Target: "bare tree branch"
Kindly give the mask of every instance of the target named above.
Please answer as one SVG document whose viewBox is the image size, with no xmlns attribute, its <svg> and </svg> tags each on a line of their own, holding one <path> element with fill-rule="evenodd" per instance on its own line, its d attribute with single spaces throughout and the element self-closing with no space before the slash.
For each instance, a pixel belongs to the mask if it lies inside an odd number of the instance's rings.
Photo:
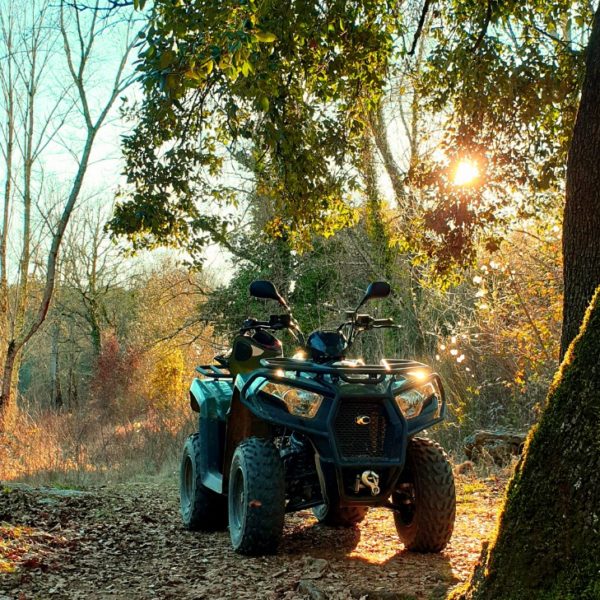
<svg viewBox="0 0 600 600">
<path fill-rule="evenodd" d="M 473 53 L 477 51 L 484 39 L 488 29 L 491 19 L 493 11 L 492 6 L 492 0 L 487 0 L 486 12 L 481 30 L 476 41 L 471 50 Z"/>
<path fill-rule="evenodd" d="M 431 0 L 425 0 L 419 19 L 417 26 L 410 49 L 408 53 L 410 56 L 414 55 L 417 45 L 421 36 L 427 15 L 431 4 Z"/>
<path fill-rule="evenodd" d="M 6 349 L 2 356 L 3 364 L 2 388 L 0 398 L 0 432 L 3 411 L 11 402 L 15 369 L 20 352 L 37 332 L 46 318 L 53 295 L 58 274 L 58 257 L 68 223 L 81 193 L 84 179 L 97 135 L 118 97 L 134 80 L 124 74 L 135 39 L 132 35 L 132 16 L 128 19 L 125 34 L 127 41 L 115 71 L 110 92 L 95 116 L 92 111 L 87 80 L 90 60 L 99 32 L 106 28 L 97 28 L 98 18 L 96 11 L 84 21 L 79 10 L 75 10 L 71 2 L 62 0 L 58 10 L 59 34 L 62 38 L 64 55 L 73 86 L 77 91 L 76 100 L 83 116 L 85 127 L 85 138 L 80 150 L 76 155 L 77 167 L 60 215 L 52 231 L 46 262 L 45 277 L 37 310 L 27 326 L 24 318 L 31 257 L 31 221 L 32 173 L 33 165 L 47 146 L 47 137 L 60 136 L 60 130 L 66 122 L 66 114 L 72 109 L 73 103 L 66 105 L 66 111 L 54 126 L 44 123 L 39 137 L 35 137 L 38 108 L 34 98 L 42 79 L 41 70 L 48 64 L 50 49 L 45 43 L 45 37 L 51 29 L 41 26 L 51 4 L 45 0 L 42 10 L 30 19 L 34 26 L 31 35 L 24 37 L 25 61 L 19 73 L 26 91 L 24 108 L 20 112 L 24 121 L 23 142 L 19 141 L 23 156 L 23 197 L 24 207 L 23 242 L 17 299 L 17 310 L 12 334 L 7 339 Z M 74 21 L 75 33 L 68 31 L 67 12 L 71 13 Z M 57 114 L 58 108 L 53 107 L 49 116 L 52 121 Z M 94 7 L 100 7 L 97 0 Z M 71 42 L 74 34 L 76 42 Z"/>
</svg>

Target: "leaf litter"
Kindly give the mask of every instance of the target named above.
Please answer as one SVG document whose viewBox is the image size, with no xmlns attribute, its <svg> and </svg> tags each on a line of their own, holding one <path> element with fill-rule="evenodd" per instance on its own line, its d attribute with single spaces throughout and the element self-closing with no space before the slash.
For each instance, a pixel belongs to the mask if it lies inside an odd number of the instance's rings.
<svg viewBox="0 0 600 600">
<path fill-rule="evenodd" d="M 493 477 L 483 480 L 461 475 L 457 477 L 458 505 L 455 531 L 447 550 L 435 556 L 406 552 L 397 537 L 391 512 L 381 509 L 371 510 L 365 522 L 356 528 L 342 529 L 319 526 L 309 510 L 286 516 L 285 534 L 278 555 L 262 557 L 243 557 L 232 552 L 227 531 L 206 533 L 185 531 L 180 522 L 177 491 L 174 485 L 141 483 L 91 489 L 89 493 L 55 493 L 51 490 L 9 486 L 0 491 L 0 600 L 145 598 L 191 600 L 236 598 L 241 599 L 290 600 L 302 599 L 427 600 L 441 599 L 456 585 L 466 580 L 479 556 L 481 545 L 493 532 L 506 478 Z"/>
</svg>

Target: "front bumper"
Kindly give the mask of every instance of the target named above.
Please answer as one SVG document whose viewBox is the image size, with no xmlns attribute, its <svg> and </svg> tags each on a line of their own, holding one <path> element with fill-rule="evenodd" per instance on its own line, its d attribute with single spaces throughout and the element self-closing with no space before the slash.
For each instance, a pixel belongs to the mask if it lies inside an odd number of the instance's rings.
<svg viewBox="0 0 600 600">
<path fill-rule="evenodd" d="M 432 373 L 431 377 L 439 382 L 441 397 L 425 405 L 418 417 L 407 420 L 398 407 L 388 380 L 396 372 L 380 368 L 365 374 L 362 369 L 343 370 L 342 377 L 338 377 L 340 369 L 309 364 L 308 368 L 317 370 L 317 376 L 304 377 L 308 365 L 302 361 L 294 361 L 294 369 L 290 370 L 288 360 L 284 371 L 270 367 L 237 377 L 236 383 L 242 403 L 256 416 L 274 425 L 302 433 L 309 439 L 315 450 L 321 486 L 325 493 L 335 492 L 343 504 L 377 505 L 387 502 L 403 469 L 408 441 L 411 436 L 443 420 L 446 410 L 446 404 L 439 377 Z M 292 415 L 280 399 L 261 390 L 268 381 L 305 389 L 323 395 L 323 401 L 314 418 L 308 419 Z M 379 491 L 374 495 L 371 488 L 363 483 L 363 473 L 373 471 L 377 475 Z"/>
</svg>

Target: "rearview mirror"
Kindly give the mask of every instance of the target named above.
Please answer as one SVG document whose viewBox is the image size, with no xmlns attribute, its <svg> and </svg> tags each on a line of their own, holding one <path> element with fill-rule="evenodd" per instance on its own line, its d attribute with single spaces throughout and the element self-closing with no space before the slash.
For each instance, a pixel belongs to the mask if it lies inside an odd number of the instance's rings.
<svg viewBox="0 0 600 600">
<path fill-rule="evenodd" d="M 365 293 L 365 295 L 358 306 L 356 310 L 369 300 L 377 298 L 383 298 L 388 296 L 391 292 L 391 288 L 388 282 L 382 281 L 370 283 Z"/>
<path fill-rule="evenodd" d="M 370 284 L 367 289 L 365 295 L 365 301 L 369 299 L 376 298 L 383 298 L 388 296 L 391 292 L 391 288 L 388 282 L 382 281 L 378 281 Z"/>
<path fill-rule="evenodd" d="M 272 282 L 265 280 L 256 280 L 251 283 L 250 288 L 250 295 L 257 298 L 268 299 L 275 300 L 284 307 L 288 309 L 287 303 L 285 301 L 280 295 L 275 286 Z"/>
</svg>

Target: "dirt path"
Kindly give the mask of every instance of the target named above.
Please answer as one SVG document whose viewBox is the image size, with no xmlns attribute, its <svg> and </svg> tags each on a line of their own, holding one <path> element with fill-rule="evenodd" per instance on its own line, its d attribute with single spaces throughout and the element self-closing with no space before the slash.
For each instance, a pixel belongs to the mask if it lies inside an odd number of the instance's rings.
<svg viewBox="0 0 600 600">
<path fill-rule="evenodd" d="M 153 485 L 101 488 L 73 495 L 60 491 L 11 489 L 0 490 L 0 600 L 130 598 L 200 599 L 205 598 L 314 599 L 429 599 L 444 598 L 448 590 L 467 578 L 478 556 L 481 543 L 493 529 L 499 501 L 505 482 L 494 478 L 483 481 L 461 477 L 458 483 L 458 517 L 454 535 L 448 549 L 440 555 L 421 555 L 405 552 L 397 540 L 391 512 L 374 509 L 359 529 L 331 529 L 318 525 L 309 511 L 286 517 L 285 536 L 278 556 L 248 558 L 235 555 L 229 545 L 228 533 L 190 533 L 182 529 L 178 513 L 178 499 L 176 489 Z"/>
</svg>

